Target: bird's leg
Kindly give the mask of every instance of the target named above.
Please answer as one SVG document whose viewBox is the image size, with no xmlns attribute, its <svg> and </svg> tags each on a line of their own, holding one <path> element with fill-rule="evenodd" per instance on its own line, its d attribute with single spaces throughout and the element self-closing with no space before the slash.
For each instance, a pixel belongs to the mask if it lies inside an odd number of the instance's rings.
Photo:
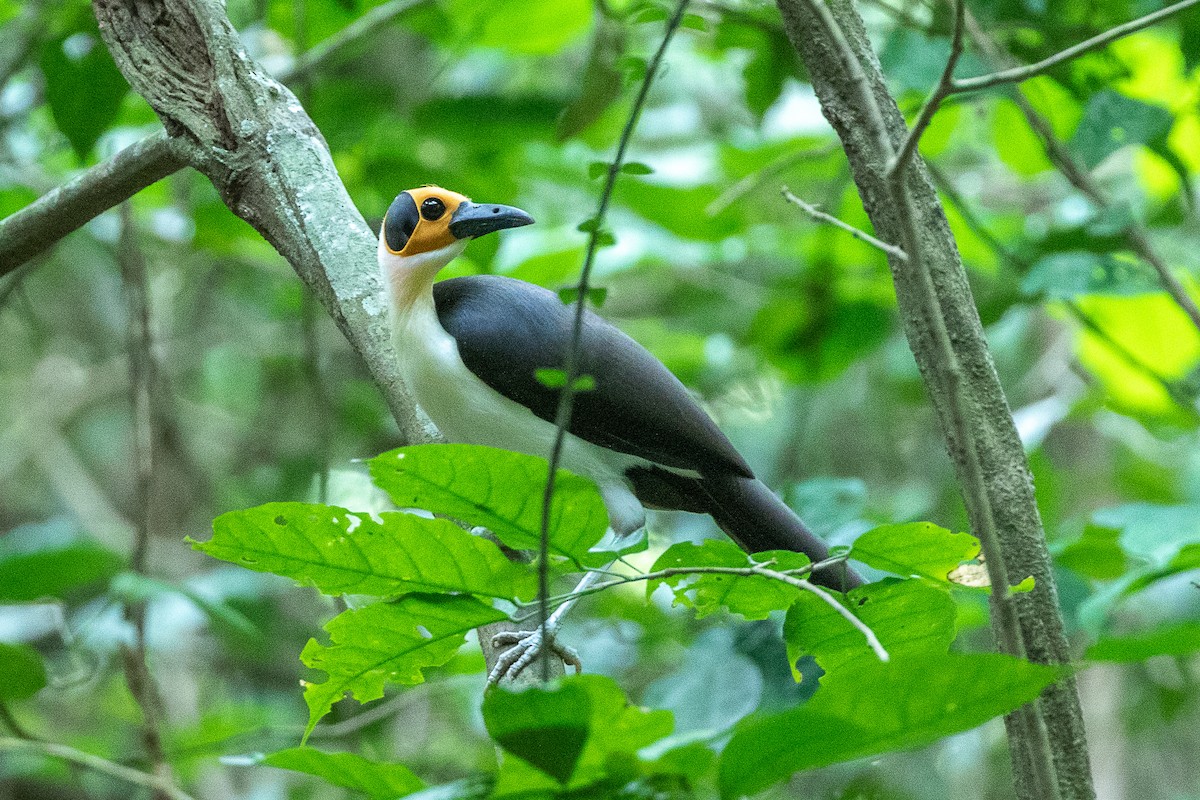
<svg viewBox="0 0 1200 800">
<path fill-rule="evenodd" d="M 587 572 L 574 589 L 575 596 L 561 604 L 546 620 L 545 625 L 528 631 L 503 631 L 492 636 L 492 644 L 496 647 L 509 647 L 498 659 L 488 677 L 488 685 L 495 685 L 504 678 L 514 679 L 540 655 L 544 647 L 549 647 L 550 652 L 575 669 L 576 675 L 582 671 L 582 664 L 577 652 L 572 648 L 562 644 L 556 640 L 556 634 L 563 618 L 579 598 L 578 593 L 592 585 L 605 573 L 601 570 Z M 545 630 L 545 642 L 542 638 Z"/>
</svg>

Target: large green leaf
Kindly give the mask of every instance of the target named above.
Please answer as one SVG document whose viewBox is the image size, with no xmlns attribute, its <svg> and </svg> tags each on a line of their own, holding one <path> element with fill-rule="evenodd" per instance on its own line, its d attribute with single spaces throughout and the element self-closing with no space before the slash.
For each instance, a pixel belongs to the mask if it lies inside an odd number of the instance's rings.
<svg viewBox="0 0 1200 800">
<path fill-rule="evenodd" d="M 730 798 L 755 793 L 796 772 L 875 754 L 919 747 L 956 732 L 966 730 L 1027 703 L 1064 673 L 1061 668 L 1032 664 L 1004 654 L 922 654 L 897 658 L 887 663 L 865 663 L 860 667 L 828 674 L 811 702 L 778 715 L 750 718 L 739 725 L 721 757 L 718 773 L 722 797 Z"/>
<path fill-rule="evenodd" d="M 1200 649 L 1200 622 L 1186 621 L 1136 635 L 1101 638 L 1086 651 L 1085 658 L 1090 660 L 1126 662 L 1139 661 L 1159 655 L 1177 656 L 1190 654 Z"/>
<path fill-rule="evenodd" d="M 64 523 L 54 521 L 43 524 L 22 526 L 0 538 L 0 602 L 20 603 L 45 598 L 65 599 L 81 588 L 110 579 L 124 567 L 122 557 L 96 543 L 78 536 Z"/>
<path fill-rule="evenodd" d="M 537 549 L 540 536 L 542 499 L 548 472 L 546 459 L 481 446 L 432 444 L 411 446 L 383 453 L 370 461 L 371 478 L 400 506 L 420 508 L 486 528 L 510 548 L 528 550 Z M 587 551 L 601 540 L 607 527 L 607 512 L 594 483 L 561 470 L 556 476 L 554 497 L 550 517 L 550 552 L 586 564 L 604 564 L 611 557 Z"/>
<path fill-rule="evenodd" d="M 543 0 L 539 2 L 528 2 L 524 0 L 495 0 L 485 3 L 468 0 L 449 0 L 448 9 L 451 18 L 460 32 L 460 41 L 483 47 L 494 47 L 525 55 L 547 55 L 557 52 L 581 35 L 588 27 L 592 18 L 592 0 Z"/>
<path fill-rule="evenodd" d="M 1161 291 L 1161 286 L 1152 270 L 1147 266 L 1134 261 L 1118 259 L 1110 255 L 1084 251 L 1076 251 L 1050 254 L 1036 262 L 1021 281 L 1021 288 L 1025 293 L 1055 299 L 1070 299 L 1082 294 L 1104 294 L 1135 295 Z"/>
<path fill-rule="evenodd" d="M 945 653 L 955 636 L 955 606 L 946 589 L 915 579 L 902 580 L 889 579 L 852 590 L 845 598 L 844 605 L 876 635 L 892 658 L 928 653 Z M 868 645 L 862 632 L 822 600 L 810 594 L 800 596 L 788 611 L 783 632 L 791 665 L 802 655 L 811 654 L 826 672 L 855 668 L 865 662 L 876 662 L 878 658 Z"/>
<path fill-rule="evenodd" d="M 41 51 L 40 66 L 45 78 L 45 95 L 56 125 L 67 138 L 80 159 L 87 158 L 101 135 L 116 118 L 122 98 L 130 88 L 118 70 L 93 25 L 90 30 L 83 30 L 46 42 Z"/>
<path fill-rule="evenodd" d="M 23 644 L 9 644 L 0 642 L 0 701 L 21 700 L 32 696 L 46 686 L 46 673 L 41 657 L 33 648 Z"/>
<path fill-rule="evenodd" d="M 873 567 L 904 576 L 919 576 L 942 582 L 947 582 L 949 573 L 963 562 L 974 558 L 980 553 L 979 541 L 969 534 L 955 533 L 928 522 L 913 522 L 881 526 L 864 533 L 854 543 L 850 557 Z"/>
<path fill-rule="evenodd" d="M 509 561 L 493 542 L 471 534 L 448 520 L 426 518 L 407 513 L 385 512 L 376 518 L 335 506 L 299 503 L 274 503 L 225 514 L 213 521 L 214 536 L 207 542 L 193 542 L 194 548 L 210 555 L 261 572 L 279 574 L 313 586 L 327 594 L 350 593 L 391 596 L 412 592 L 460 592 L 500 598 L 531 597 L 535 590 L 533 572 Z"/>
<path fill-rule="evenodd" d="M 714 613 L 724 607 L 749 619 L 765 619 L 771 611 L 787 609 L 804 591 L 777 579 L 754 575 L 706 573 L 672 575 L 646 582 L 648 595 L 661 585 L 669 585 L 675 594 L 675 603 L 693 608 L 699 618 Z M 730 541 L 712 539 L 698 545 L 688 542 L 676 543 L 666 550 L 653 565 L 651 571 L 674 569 L 715 567 L 726 568 L 745 568 L 774 559 L 771 570 L 800 569 L 810 562 L 804 555 L 785 551 L 773 551 L 755 554 L 753 560 Z"/>
<path fill-rule="evenodd" d="M 471 597 L 415 594 L 406 596 L 393 603 L 383 602 L 344 612 L 325 625 L 332 643 L 328 646 L 311 639 L 301 654 L 302 663 L 327 674 L 325 682 L 305 682 L 305 699 L 311 712 L 305 735 L 305 740 L 320 719 L 329 712 L 333 704 L 350 692 L 361 704 L 380 698 L 387 684 L 416 684 L 424 681 L 422 669 L 446 663 L 464 642 L 466 633 L 474 628 L 504 619 L 503 613 Z"/>
<path fill-rule="evenodd" d="M 349 752 L 328 753 L 309 747 L 295 747 L 266 755 L 261 762 L 269 766 L 317 776 L 332 784 L 360 791 L 377 800 L 386 800 L 410 794 L 422 788 L 425 784 L 403 764 L 377 762 Z"/>
<path fill-rule="evenodd" d="M 502 688 L 491 691 L 484 704 L 484 716 L 489 732 L 499 744 L 520 759 L 504 759 L 495 792 L 498 797 L 510 792 L 553 791 L 565 785 L 573 789 L 595 784 L 636 759 L 638 750 L 667 736 L 672 730 L 671 713 L 664 711 L 647 711 L 629 704 L 619 686 L 609 677 L 594 675 L 568 676 L 548 685 L 512 692 Z"/>
</svg>

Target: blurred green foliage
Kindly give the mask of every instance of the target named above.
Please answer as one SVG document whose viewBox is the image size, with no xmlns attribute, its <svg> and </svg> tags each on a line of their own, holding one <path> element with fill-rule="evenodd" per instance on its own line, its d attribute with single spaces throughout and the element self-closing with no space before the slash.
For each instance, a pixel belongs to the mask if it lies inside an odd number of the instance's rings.
<svg viewBox="0 0 1200 800">
<path fill-rule="evenodd" d="M 978 592 L 903 588 L 905 618 L 956 651 L 917 659 L 961 659 L 962 682 L 931 687 L 929 662 L 843 682 L 820 668 L 843 657 L 812 642 L 842 640 L 775 611 L 673 608 L 670 589 L 614 588 L 583 602 L 564 631 L 593 675 L 562 685 L 547 712 L 587 701 L 552 745 L 577 749 L 570 768 L 515 749 L 497 765 L 492 737 L 524 747 L 531 729 L 492 698 L 480 718 L 483 659 L 450 623 L 421 685 L 386 690 L 380 672 L 361 679 L 380 704 L 356 711 L 337 685 L 315 692 L 334 709 L 296 753 L 310 716 L 296 682 L 315 679 L 297 658 L 323 621 L 334 641 L 305 651 L 310 664 L 334 653 L 346 615 L 388 615 L 383 605 L 346 606 L 279 577 L 218 563 L 183 542 L 209 539 L 214 517 L 271 502 L 330 503 L 362 515 L 391 508 L 355 462 L 393 448 L 397 432 L 360 364 L 284 263 L 198 174 L 183 170 L 132 200 L 137 242 L 146 260 L 156 372 L 148 577 L 127 569 L 140 503 L 135 475 L 126 332 L 131 322 L 116 252 L 120 215 L 106 212 L 0 285 L 0 736 L 8 725 L 146 770 L 138 709 L 123 679 L 124 604 L 145 604 L 150 666 L 164 700 L 163 749 L 179 780 L 205 796 L 388 797 L 426 784 L 415 797 L 482 797 L 530 788 L 549 796 L 574 779 L 577 797 L 708 797 L 766 786 L 767 771 L 736 771 L 729 752 L 834 731 L 807 751 L 810 762 L 772 761 L 767 797 L 1009 797 L 1002 728 L 995 722 L 939 744 L 809 771 L 788 784 L 787 773 L 866 752 L 835 752 L 852 702 L 922 694 L 923 744 L 947 732 L 943 704 L 962 700 L 969 675 L 986 680 L 987 606 Z M 1107 664 L 1080 673 L 1081 695 L 1106 779 L 1145 799 L 1195 797 L 1200 706 L 1195 693 L 1200 560 L 1200 335 L 1130 251 L 1124 234 L 1136 223 L 1190 291 L 1196 287 L 1200 148 L 1200 13 L 1191 11 L 1029 80 L 1021 90 L 1068 156 L 1090 171 L 1106 203 L 1066 181 L 1010 88 L 953 98 L 923 139 L 1030 462 L 1077 653 Z M 845 163 L 771 5 L 731 0 L 700 4 L 673 44 L 629 153 L 642 169 L 621 174 L 596 275 L 607 316 L 648 346 L 700 395 L 756 470 L 834 544 L 925 518 L 956 531 L 966 528 L 957 486 L 897 316 L 883 254 L 835 229 L 814 224 L 778 196 L 781 185 L 857 227 L 870 227 Z M 498 271 L 560 289 L 574 282 L 599 189 L 590 165 L 607 163 L 666 12 L 631 0 L 516 2 L 424 1 L 358 40 L 298 87 L 355 202 L 374 225 L 398 191 L 428 182 L 528 210 L 540 224 L 475 243 L 446 275 Z M 82 0 L 0 1 L 0 213 L 6 215 L 159 127 L 151 109 L 119 79 Z M 1151 0 L 969 2 L 984 31 L 1029 63 L 1160 6 Z M 949 15 L 944 5 L 873 0 L 860 5 L 894 95 L 911 119 L 948 53 Z M 275 70 L 379 4 L 368 0 L 232 0 L 228 10 L 251 55 Z M 125 784 L 35 754 L 0 753 L 0 797 L 129 797 Z M 648 551 L 628 558 L 646 570 L 675 543 L 718 549 L 711 524 L 682 514 L 653 517 Z M 960 76 L 990 68 L 973 47 Z M 493 611 L 464 597 L 455 612 Z"/>
</svg>

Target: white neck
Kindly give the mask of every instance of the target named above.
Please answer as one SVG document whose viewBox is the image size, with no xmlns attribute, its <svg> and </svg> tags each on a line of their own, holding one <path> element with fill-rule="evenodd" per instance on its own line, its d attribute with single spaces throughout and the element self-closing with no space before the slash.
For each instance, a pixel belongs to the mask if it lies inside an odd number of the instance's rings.
<svg viewBox="0 0 1200 800">
<path fill-rule="evenodd" d="M 434 278 L 441 269 L 462 253 L 468 241 L 464 239 L 437 250 L 408 256 L 397 255 L 389 252 L 381 235 L 378 250 L 378 258 L 386 290 L 394 310 L 398 313 L 404 313 L 418 298 L 431 293 Z"/>
</svg>

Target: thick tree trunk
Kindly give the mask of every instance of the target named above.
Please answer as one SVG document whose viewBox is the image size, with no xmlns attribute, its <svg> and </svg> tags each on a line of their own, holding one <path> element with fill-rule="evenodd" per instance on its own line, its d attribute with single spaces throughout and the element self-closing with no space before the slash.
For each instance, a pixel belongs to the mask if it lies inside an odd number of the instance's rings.
<svg viewBox="0 0 1200 800">
<path fill-rule="evenodd" d="M 946 368 L 921 296 L 923 276 L 900 259 L 890 259 L 904 329 L 947 440 L 947 447 L 962 481 L 973 458 L 985 479 L 984 510 L 967 503 L 973 527 L 981 526 L 981 513 L 989 513 L 995 526 L 1008 575 L 1017 581 L 1033 575 L 1035 591 L 1014 597 L 1027 658 L 1038 663 L 1062 664 L 1070 661 L 1051 566 L 1025 455 L 985 340 L 982 327 L 946 217 L 919 157 L 907 171 L 905 184 L 924 267 L 929 272 L 960 372 L 954 387 L 955 372 Z M 887 242 L 901 243 L 906 223 L 892 198 L 887 177 L 889 154 L 881 152 L 871 126 L 875 123 L 860 101 L 860 87 L 844 67 L 842 52 L 805 0 L 778 0 L 787 34 L 806 65 L 825 114 L 844 145 L 863 203 L 878 236 Z M 1075 800 L 1093 797 L 1085 736 L 1074 679 L 1068 678 L 1046 690 L 1039 701 L 1061 796 Z M 868 90 L 878 105 L 888 141 L 898 150 L 908 129 L 888 90 L 858 14 L 849 0 L 828 0 L 829 7 L 865 77 Z M 1029 781 L 1032 754 L 1014 713 L 1008 719 L 1019 796 L 1038 800 Z M 961 442 L 952 419 L 964 409 L 970 409 L 971 442 Z"/>
</svg>

